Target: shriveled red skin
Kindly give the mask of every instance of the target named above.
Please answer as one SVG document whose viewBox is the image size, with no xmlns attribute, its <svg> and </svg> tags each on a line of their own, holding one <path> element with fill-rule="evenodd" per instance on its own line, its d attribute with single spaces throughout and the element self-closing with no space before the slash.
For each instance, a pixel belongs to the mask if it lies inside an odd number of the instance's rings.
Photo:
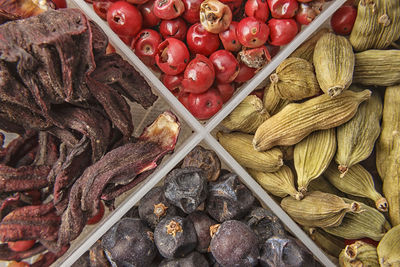
<svg viewBox="0 0 400 267">
<path fill-rule="evenodd" d="M 37 145 L 37 131 L 28 131 L 23 135 L 21 135 L 11 141 L 6 147 L 1 150 L 0 155 L 0 164 L 3 164 L 14 167 L 20 158 L 27 153 L 35 146 Z"/>
<path fill-rule="evenodd" d="M 28 17 L 37 15 L 46 11 L 44 8 L 46 7 L 55 9 L 55 5 L 50 1 L 46 1 L 46 2 L 45 6 L 41 7 L 40 7 L 34 3 L 30 0 L 2 0 L 0 4 L 0 14 L 3 13 L 11 20 L 26 18 Z"/>
<path fill-rule="evenodd" d="M 50 203 L 39 205 L 34 205 L 18 208 L 11 212 L 5 217 L 3 219 L 0 224 L 0 241 L 3 242 L 25 240 L 42 240 L 53 241 L 57 239 L 58 230 L 60 225 L 60 217 L 56 215 L 53 203 L 49 202 Z"/>
<path fill-rule="evenodd" d="M 0 219 L 1 219 L 6 216 L 9 212 L 19 207 L 23 204 L 20 200 L 20 194 L 18 194 L 14 196 L 10 196 L 6 198 L 0 202 Z"/>
<path fill-rule="evenodd" d="M 28 250 L 19 252 L 16 252 L 10 249 L 6 243 L 2 244 L 0 244 L 0 260 L 5 261 L 12 261 L 12 260 L 16 261 L 20 261 L 22 260 L 38 254 L 46 250 L 47 249 L 43 245 L 38 242 L 36 243 L 35 243 L 33 247 Z"/>
<path fill-rule="evenodd" d="M 47 176 L 50 171 L 51 167 L 47 166 L 23 166 L 18 168 L 14 168 L 1 164 L 0 165 L 0 192 L 6 192 L 21 191 L 44 188 L 49 185 L 47 178 Z"/>
<path fill-rule="evenodd" d="M 44 254 L 36 261 L 32 264 L 29 266 L 34 267 L 47 267 L 51 265 L 53 263 L 60 257 L 69 249 L 69 245 L 67 245 L 63 247 L 58 252 L 54 253 L 52 252 L 48 252 Z"/>
</svg>

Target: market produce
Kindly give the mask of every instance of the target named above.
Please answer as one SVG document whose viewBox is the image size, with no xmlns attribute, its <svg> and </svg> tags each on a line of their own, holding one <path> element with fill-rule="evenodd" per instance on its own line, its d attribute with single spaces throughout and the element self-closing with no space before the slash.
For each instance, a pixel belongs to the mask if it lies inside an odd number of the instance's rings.
<svg viewBox="0 0 400 267">
<path fill-rule="evenodd" d="M 208 181 L 213 181 L 217 180 L 220 174 L 221 167 L 221 163 L 219 158 L 215 152 L 211 150 L 206 149 L 201 146 L 196 146 L 193 150 L 186 155 L 182 164 L 182 168 L 189 166 L 201 168 L 205 174 Z"/>
<path fill-rule="evenodd" d="M 357 8 L 354 6 L 349 4 L 345 4 L 342 6 L 337 10 L 335 12 L 332 16 L 330 22 L 331 27 L 334 32 L 339 35 L 349 35 L 351 32 L 355 22 L 357 14 Z"/>
<path fill-rule="evenodd" d="M 298 190 L 303 193 L 307 192 L 308 185 L 313 180 L 319 178 L 322 173 L 326 170 L 335 154 L 337 145 L 336 138 L 335 129 L 331 127 L 331 129 L 316 131 L 312 133 L 294 146 L 294 165 L 296 170 Z M 320 145 L 324 143 L 324 147 Z"/>
<path fill-rule="evenodd" d="M 370 98 L 371 91 L 367 90 L 360 92 L 355 92 L 347 90 L 333 98 L 326 94 L 315 97 L 299 104 L 295 103 L 289 104 L 276 114 L 259 126 L 253 138 L 253 144 L 256 150 L 261 151 L 267 150 L 277 145 L 293 145 L 300 141 L 313 131 L 332 128 L 338 126 L 351 119 L 355 114 L 360 103 Z"/>
<path fill-rule="evenodd" d="M 205 212 L 197 210 L 189 214 L 187 218 L 192 221 L 193 224 L 196 232 L 197 238 L 197 243 L 196 250 L 202 253 L 203 253 L 207 252 L 211 241 L 210 227 L 217 224 L 217 222 L 208 216 Z"/>
<path fill-rule="evenodd" d="M 286 99 L 282 99 L 274 89 L 274 88 L 270 86 L 265 88 L 263 98 L 263 102 L 265 110 L 267 111 L 270 116 L 274 115 L 284 108 L 287 105 L 292 102 Z"/>
<path fill-rule="evenodd" d="M 339 95 L 350 86 L 352 82 L 355 60 L 353 49 L 348 39 L 342 36 L 335 35 L 334 33 L 325 33 L 317 42 L 314 51 L 313 58 L 313 62 L 315 69 L 317 79 L 322 91 L 332 97 L 335 97 Z"/>
<path fill-rule="evenodd" d="M 361 0 L 358 5 L 357 16 L 351 33 L 349 39 L 355 51 L 364 51 L 368 49 L 383 49 L 388 47 L 393 42 L 400 38 L 400 4 L 398 0 Z"/>
<path fill-rule="evenodd" d="M 342 250 L 345 245 L 344 239 L 341 238 L 333 235 L 329 234 L 320 228 L 310 227 L 304 227 L 305 231 L 309 234 L 312 240 L 320 247 L 330 255 L 331 255 L 338 258 Z"/>
<path fill-rule="evenodd" d="M 342 173 L 341 177 L 344 177 L 348 169 L 354 165 L 366 159 L 371 154 L 377 139 L 380 133 L 380 120 L 382 116 L 382 101 L 378 92 L 373 91 L 370 100 L 361 103 L 354 117 L 349 121 L 337 127 L 337 152 L 335 156 L 335 161 L 339 164 L 338 169 Z M 360 91 L 361 89 L 353 85 L 350 88 L 350 90 Z"/>
<path fill-rule="evenodd" d="M 321 37 L 322 36 L 329 31 L 327 28 L 321 28 L 315 33 L 307 40 L 300 45 L 290 56 L 291 57 L 295 57 L 304 59 L 310 62 L 311 63 L 313 63 L 313 57 L 314 51 L 316 44 Z"/>
<path fill-rule="evenodd" d="M 399 243 L 400 235 L 399 230 L 400 232 L 400 226 L 398 225 L 397 225 L 387 232 L 379 243 L 377 250 L 379 261 L 380 266 L 386 267 L 394 267 L 399 265 L 400 263 L 400 248 Z"/>
<path fill-rule="evenodd" d="M 350 245 L 347 245 L 342 251 L 339 257 L 340 265 L 346 267 L 350 267 L 359 265 L 363 266 L 378 267 L 380 266 L 378 260 L 377 250 L 375 246 L 365 243 L 361 241 L 358 241 Z"/>
</svg>

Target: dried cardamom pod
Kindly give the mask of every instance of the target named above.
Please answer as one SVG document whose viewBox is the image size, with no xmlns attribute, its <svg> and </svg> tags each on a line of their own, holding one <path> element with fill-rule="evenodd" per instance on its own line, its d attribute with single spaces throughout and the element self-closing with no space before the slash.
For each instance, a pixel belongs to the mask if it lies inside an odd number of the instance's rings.
<svg viewBox="0 0 400 267">
<path fill-rule="evenodd" d="M 341 178 L 341 174 L 334 164 L 331 164 L 325 172 L 324 175 L 328 180 L 332 184 L 337 188 L 343 192 L 347 194 L 355 195 L 356 196 L 369 198 L 373 200 L 378 210 L 384 212 L 388 211 L 388 202 L 375 188 L 374 182 L 372 177 L 370 173 L 363 167 L 359 164 L 354 165 L 350 168 L 349 168 L 345 177 Z"/>
<path fill-rule="evenodd" d="M 354 117 L 349 121 L 337 127 L 337 146 L 338 144 L 337 152 L 335 156 L 335 161 L 339 164 L 338 169 L 344 175 L 351 166 L 364 160 L 371 154 L 377 139 L 380 133 L 380 120 L 382 116 L 382 102 L 378 93 L 373 92 L 370 99 L 360 104 L 360 105 Z M 353 85 L 352 85 L 349 90 L 360 91 L 361 89 Z"/>
<path fill-rule="evenodd" d="M 356 112 L 359 104 L 370 97 L 372 91 L 366 90 L 359 92 L 355 92 L 347 90 L 341 94 L 333 98 L 325 94 L 318 96 L 299 104 L 295 103 L 288 104 L 279 112 L 268 119 L 259 126 L 254 136 L 253 143 L 255 149 L 261 151 L 269 149 L 277 145 L 291 145 L 296 144 L 312 132 L 317 130 L 321 130 L 336 127 L 346 122 L 352 118 Z"/>
<path fill-rule="evenodd" d="M 383 113 L 382 117 L 381 132 L 377 143 L 376 150 L 376 166 L 379 174 L 382 179 L 385 179 L 387 170 L 391 164 L 389 157 L 392 152 L 395 148 L 394 143 L 395 136 L 398 136 L 400 131 L 400 85 L 385 88 L 386 89 L 384 99 Z"/>
<path fill-rule="evenodd" d="M 308 192 L 317 191 L 319 191 L 336 195 L 340 197 L 345 197 L 345 194 L 332 185 L 323 175 L 316 179 L 312 180 L 308 186 Z"/>
<path fill-rule="evenodd" d="M 264 107 L 261 99 L 254 95 L 249 95 L 224 119 L 222 121 L 222 125 L 228 129 L 232 131 L 240 131 L 246 133 L 255 133 L 256 129 L 267 119 L 270 117 L 268 113 Z"/>
<path fill-rule="evenodd" d="M 341 252 L 339 256 L 339 260 L 340 266 L 347 267 L 358 267 L 362 266 L 375 267 L 379 267 L 377 251 L 376 247 L 370 244 L 360 241 L 356 241 L 355 243 L 346 246 Z"/>
<path fill-rule="evenodd" d="M 397 40 L 400 36 L 400 0 L 361 0 L 358 5 L 357 16 L 351 33 L 349 39 L 355 51 L 362 51 L 373 48 L 378 49 L 383 49 L 389 46 L 393 42 Z"/>
<path fill-rule="evenodd" d="M 333 235 L 341 237 L 345 239 L 353 239 L 370 238 L 378 242 L 390 228 L 391 228 L 389 222 L 386 220 L 384 215 L 376 209 L 362 203 L 359 203 L 361 212 L 355 213 L 347 213 L 344 217 L 341 224 L 337 226 L 333 227 L 324 227 L 323 230 Z M 346 198 L 341 198 L 348 204 L 354 201 Z"/>
<path fill-rule="evenodd" d="M 302 100 L 302 99 L 314 96 L 319 93 L 320 90 L 319 85 L 314 73 L 314 68 L 312 64 L 306 60 L 299 58 L 291 57 L 286 59 L 279 65 L 274 73 L 270 75 L 271 85 L 280 98 L 284 99 L 293 100 Z"/>
<path fill-rule="evenodd" d="M 327 233 L 321 229 L 320 228 L 310 227 L 304 227 L 305 230 L 309 235 L 314 242 L 325 251 L 331 255 L 335 257 L 338 257 L 345 245 L 344 239 L 341 238 Z"/>
<path fill-rule="evenodd" d="M 331 128 L 324 130 L 316 131 L 312 133 L 295 145 L 294 152 L 294 164 L 297 174 L 297 178 L 298 190 L 303 193 L 307 192 L 307 188 L 310 182 L 318 177 L 326 170 L 335 154 L 336 150 L 336 139 L 335 128 Z"/>
<path fill-rule="evenodd" d="M 387 232 L 382 239 L 378 245 L 377 252 L 379 259 L 380 266 L 385 267 L 396 267 L 400 266 L 400 225 L 397 225 Z"/>
<path fill-rule="evenodd" d="M 350 43 L 346 37 L 336 35 L 333 33 L 325 33 L 318 41 L 315 47 L 313 58 L 313 61 L 318 82 L 322 91 L 332 97 L 339 95 L 351 85 L 354 68 L 355 59 L 353 49 Z"/>
<path fill-rule="evenodd" d="M 396 50 L 368 50 L 355 54 L 355 64 L 353 76 L 353 83 L 370 86 L 370 85 L 379 86 L 390 86 L 395 85 L 400 83 L 400 50 Z"/>
<path fill-rule="evenodd" d="M 276 172 L 262 172 L 252 169 L 248 169 L 249 174 L 267 191 L 276 196 L 281 197 L 285 197 L 289 195 L 298 200 L 303 198 L 302 194 L 296 190 L 294 183 L 294 176 L 291 170 L 288 166 L 284 165 Z"/>
<path fill-rule="evenodd" d="M 310 62 L 311 63 L 313 63 L 313 59 L 314 49 L 317 42 L 323 34 L 329 32 L 329 29 L 325 28 L 323 28 L 318 30 L 315 34 L 296 49 L 290 56 L 291 57 L 295 57 L 302 58 Z"/>
<path fill-rule="evenodd" d="M 313 191 L 306 195 L 303 199 L 299 201 L 291 197 L 287 197 L 282 200 L 281 203 L 282 208 L 298 223 L 304 226 L 317 227 L 332 227 L 340 225 L 346 213 L 360 213 L 360 204 L 356 202 L 346 203 L 342 198 L 335 195 L 318 191 Z"/>
<path fill-rule="evenodd" d="M 270 86 L 265 88 L 263 98 L 263 103 L 264 107 L 266 110 L 271 116 L 279 112 L 284 107 L 291 102 L 292 101 L 290 101 L 286 99 L 282 99 L 274 89 L 276 88 Z"/>
<path fill-rule="evenodd" d="M 230 133 L 226 133 L 218 132 L 217 137 L 220 143 L 237 161 L 241 165 L 246 168 L 254 169 L 258 171 L 269 172 L 274 172 L 280 169 L 283 164 L 282 153 L 279 148 L 275 148 L 262 152 L 257 151 L 253 148 L 252 143 L 253 135 L 237 132 Z"/>
</svg>

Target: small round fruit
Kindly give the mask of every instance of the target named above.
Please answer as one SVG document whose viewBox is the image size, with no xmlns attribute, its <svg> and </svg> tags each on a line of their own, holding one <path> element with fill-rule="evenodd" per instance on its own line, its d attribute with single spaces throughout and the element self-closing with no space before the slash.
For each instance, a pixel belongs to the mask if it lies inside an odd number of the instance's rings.
<svg viewBox="0 0 400 267">
<path fill-rule="evenodd" d="M 183 3 L 182 0 L 155 0 L 154 6 L 153 9 L 154 14 L 158 17 L 165 20 L 170 20 L 178 17 L 184 12 L 184 8 L 185 8 Z"/>
<path fill-rule="evenodd" d="M 185 92 L 196 93 L 201 93 L 205 92 L 209 88 L 210 88 L 214 81 L 215 77 L 215 72 L 213 64 L 208 58 L 198 53 L 195 58 L 191 61 L 189 63 L 186 68 L 184 72 L 184 79 L 182 80 L 182 84 Z"/>
<path fill-rule="evenodd" d="M 293 19 L 271 19 L 268 21 L 268 25 L 270 30 L 269 43 L 275 46 L 282 46 L 287 44 L 291 42 L 297 34 L 298 32 L 298 27 L 296 21 Z"/>
<path fill-rule="evenodd" d="M 150 29 L 146 29 L 139 32 L 133 46 L 135 54 L 148 66 L 152 66 L 156 63 L 155 58 L 159 44 L 161 43 L 162 39 L 160 35 L 157 31 Z"/>
<path fill-rule="evenodd" d="M 182 81 L 183 79 L 183 75 L 182 73 L 177 75 L 172 75 L 164 74 L 161 76 L 161 80 L 162 82 L 169 91 L 176 97 L 178 97 L 183 91 Z"/>
<path fill-rule="evenodd" d="M 269 15 L 269 8 L 267 3 L 266 0 L 248 0 L 245 5 L 245 14 L 249 17 L 254 17 L 259 20 L 264 22 L 268 19 Z"/>
<path fill-rule="evenodd" d="M 357 14 L 357 9 L 353 6 L 349 5 L 345 5 L 343 6 L 342 6 L 332 15 L 331 20 L 331 26 L 335 33 L 341 35 L 347 35 L 351 33 Z"/>
<path fill-rule="evenodd" d="M 150 0 L 145 3 L 141 5 L 137 6 L 140 11 L 142 15 L 143 19 L 143 27 L 148 28 L 156 26 L 160 21 L 161 19 L 154 15 L 153 8 L 154 4 L 154 0 Z"/>
<path fill-rule="evenodd" d="M 126 0 L 127 2 L 133 4 L 138 5 L 146 3 L 146 2 L 150 0 Z"/>
<path fill-rule="evenodd" d="M 257 70 L 256 68 L 251 68 L 242 62 L 240 62 L 239 65 L 239 72 L 237 76 L 234 81 L 240 83 L 246 82 L 247 81 L 251 79 L 255 74 Z"/>
<path fill-rule="evenodd" d="M 56 8 L 56 9 L 67 8 L 67 5 L 66 0 L 50 0 L 55 4 Z"/>
<path fill-rule="evenodd" d="M 200 120 L 205 120 L 211 118 L 215 114 L 222 108 L 223 102 L 221 95 L 218 90 L 214 88 L 210 88 L 210 89 L 203 93 L 199 94 L 190 93 L 188 97 L 188 103 L 189 107 L 188 108 L 191 113 L 195 117 Z"/>
<path fill-rule="evenodd" d="M 182 104 L 185 108 L 189 110 L 189 96 L 191 93 L 182 92 L 178 97 L 178 99 Z"/>
<path fill-rule="evenodd" d="M 161 35 L 164 39 L 172 37 L 180 40 L 185 41 L 187 30 L 188 27 L 186 23 L 181 17 L 171 20 L 162 20 L 159 27 L 159 31 Z"/>
<path fill-rule="evenodd" d="M 298 4 L 297 0 L 268 0 L 268 4 L 270 8 L 272 18 L 290 18 L 294 17 L 298 9 Z"/>
<path fill-rule="evenodd" d="M 107 13 L 107 21 L 110 27 L 117 35 L 124 36 L 129 36 L 133 37 L 139 32 L 142 26 L 142 16 L 138 9 L 134 6 L 124 1 L 117 1 L 110 6 Z"/>
<path fill-rule="evenodd" d="M 183 0 L 184 6 L 185 6 L 185 10 L 183 14 L 182 15 L 183 19 L 185 19 L 188 23 L 193 24 L 199 22 L 200 22 L 200 15 L 199 17 L 200 11 L 200 7 L 201 3 L 205 0 Z"/>
<path fill-rule="evenodd" d="M 200 22 L 207 31 L 217 34 L 228 29 L 229 26 L 232 20 L 232 11 L 228 6 L 217 0 L 206 0 L 201 3 L 200 10 Z"/>
<path fill-rule="evenodd" d="M 158 67 L 165 73 L 171 75 L 175 75 L 180 73 L 184 71 L 189 61 L 189 52 L 185 44 L 181 41 L 175 38 L 168 38 L 159 44 L 158 51 L 156 55 L 156 62 Z"/>
<path fill-rule="evenodd" d="M 9 248 L 13 251 L 17 252 L 21 252 L 26 251 L 33 247 L 36 242 L 36 240 L 23 240 L 19 241 L 11 242 L 11 241 L 7 243 L 8 247 Z"/>
<path fill-rule="evenodd" d="M 208 32 L 204 28 L 200 23 L 196 23 L 191 26 L 188 30 L 186 40 L 190 51 L 194 54 L 201 54 L 205 56 L 208 56 L 219 48 L 220 42 L 218 35 Z"/>
<path fill-rule="evenodd" d="M 113 3 L 107 0 L 103 1 L 94 1 L 93 4 L 93 9 L 97 15 L 103 19 L 103 20 L 107 20 L 107 12 L 109 8 Z"/>
<path fill-rule="evenodd" d="M 246 17 L 240 21 L 237 27 L 236 31 L 239 42 L 244 46 L 250 48 L 255 48 L 263 45 L 267 40 L 270 32 L 269 28 L 265 23 L 260 21 L 253 17 Z"/>
<path fill-rule="evenodd" d="M 237 76 L 239 72 L 239 63 L 231 52 L 224 50 L 218 50 L 211 54 L 209 58 L 214 66 L 216 80 L 220 83 L 229 83 L 233 81 Z"/>
<path fill-rule="evenodd" d="M 235 88 L 232 83 L 227 83 L 223 84 L 219 83 L 216 87 L 220 93 L 224 104 L 225 103 L 233 96 L 235 89 Z"/>
<path fill-rule="evenodd" d="M 236 31 L 238 23 L 239 22 L 233 21 L 232 21 L 228 29 L 220 33 L 219 32 L 219 37 L 224 47 L 224 49 L 233 52 L 239 52 L 242 46 L 237 37 Z"/>
<path fill-rule="evenodd" d="M 301 3 L 299 7 L 299 9 L 295 17 L 296 21 L 300 24 L 303 25 L 307 25 L 312 22 L 317 15 L 317 14 L 313 8 L 308 4 L 304 3 Z"/>
<path fill-rule="evenodd" d="M 88 220 L 86 224 L 88 225 L 92 225 L 98 223 L 103 217 L 105 212 L 105 208 L 103 202 L 100 202 L 99 206 L 99 210 L 98 210 L 97 214 L 96 214 Z"/>
</svg>

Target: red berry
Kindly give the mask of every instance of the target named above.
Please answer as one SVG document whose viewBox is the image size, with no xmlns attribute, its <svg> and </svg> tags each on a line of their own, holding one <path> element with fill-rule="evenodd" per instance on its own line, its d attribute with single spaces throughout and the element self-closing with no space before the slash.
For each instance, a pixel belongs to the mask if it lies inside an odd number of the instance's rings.
<svg viewBox="0 0 400 267">
<path fill-rule="evenodd" d="M 298 9 L 298 4 L 297 0 L 268 0 L 268 4 L 273 18 L 291 18 L 295 16 L 296 12 Z"/>
<path fill-rule="evenodd" d="M 55 4 L 56 8 L 56 9 L 65 8 L 67 8 L 67 5 L 66 0 L 50 0 Z"/>
<path fill-rule="evenodd" d="M 137 38 L 134 43 L 133 48 L 135 53 L 143 62 L 145 64 L 148 66 L 154 66 L 156 62 L 155 60 L 155 56 L 157 53 L 159 44 L 161 43 L 162 39 L 160 35 L 157 31 L 150 29 L 145 29 L 138 33 Z"/>
<path fill-rule="evenodd" d="M 298 23 L 302 25 L 307 25 L 312 22 L 317 15 L 317 14 L 313 8 L 308 4 L 304 3 L 301 3 L 298 11 L 295 18 Z"/>
<path fill-rule="evenodd" d="M 235 89 L 235 87 L 231 84 L 233 83 L 224 83 L 226 84 L 218 83 L 216 87 L 219 92 L 220 92 L 222 99 L 223 103 L 225 103 L 233 96 Z"/>
<path fill-rule="evenodd" d="M 207 31 L 200 23 L 196 23 L 191 26 L 188 30 L 186 40 L 190 51 L 194 54 L 200 54 L 208 56 L 219 48 L 220 44 L 220 40 L 219 39 L 218 34 L 214 34 Z"/>
<path fill-rule="evenodd" d="M 268 21 L 268 25 L 270 30 L 269 43 L 275 46 L 282 46 L 287 44 L 291 42 L 298 32 L 298 27 L 296 21 L 293 19 L 271 19 Z"/>
<path fill-rule="evenodd" d="M 140 11 L 142 15 L 143 19 L 143 27 L 149 28 L 150 27 L 157 26 L 161 19 L 154 15 L 153 9 L 154 1 L 156 0 L 150 0 L 143 4 L 138 6 L 138 8 Z"/>
<path fill-rule="evenodd" d="M 86 224 L 88 225 L 92 225 L 98 223 L 103 217 L 105 212 L 105 208 L 103 202 L 100 202 L 99 205 L 99 209 L 97 213 L 98 214 L 96 214 L 88 220 Z"/>
<path fill-rule="evenodd" d="M 110 27 L 117 35 L 122 36 L 129 36 L 133 37 L 139 32 L 142 26 L 142 16 L 138 9 L 134 6 L 124 1 L 117 1 L 110 6 L 107 13 L 107 21 Z"/>
<path fill-rule="evenodd" d="M 172 93 L 175 97 L 179 97 L 179 96 L 183 91 L 182 81 L 183 79 L 183 74 L 173 75 L 164 74 L 161 76 L 161 80 L 162 82 L 168 90 L 172 92 Z"/>
<path fill-rule="evenodd" d="M 234 58 L 233 54 L 228 51 L 224 50 L 218 50 L 210 55 L 210 60 L 214 66 L 216 80 L 220 83 L 229 83 L 233 81 L 237 76 L 239 72 L 239 64 L 235 57 Z"/>
<path fill-rule="evenodd" d="M 185 44 L 181 41 L 177 39 L 173 38 L 168 38 L 159 44 L 158 51 L 156 55 L 156 62 L 158 67 L 165 73 L 171 75 L 175 75 L 180 73 L 184 71 L 189 61 L 189 52 Z"/>
<path fill-rule="evenodd" d="M 245 5 L 245 14 L 249 17 L 254 17 L 259 20 L 264 22 L 268 19 L 269 15 L 269 8 L 267 3 L 266 0 L 247 0 L 246 4 Z"/>
<path fill-rule="evenodd" d="M 182 103 L 185 108 L 189 110 L 189 96 L 191 93 L 182 92 L 178 97 L 178 100 Z"/>
<path fill-rule="evenodd" d="M 107 0 L 103 1 L 94 1 L 93 4 L 93 9 L 97 15 L 103 19 L 103 20 L 107 20 L 107 12 L 109 8 L 112 4 L 112 2 L 111 2 Z"/>
<path fill-rule="evenodd" d="M 256 68 L 251 68 L 242 62 L 240 62 L 239 65 L 239 72 L 237 76 L 234 81 L 240 83 L 246 82 L 247 81 L 251 79 L 255 74 L 257 70 Z"/>
<path fill-rule="evenodd" d="M 159 27 L 159 31 L 161 35 L 164 39 L 171 37 L 184 41 L 186 37 L 187 29 L 188 28 L 186 23 L 181 17 L 171 20 L 162 20 L 160 25 Z"/>
<path fill-rule="evenodd" d="M 221 95 L 218 90 L 214 88 L 211 88 L 205 92 L 200 94 L 190 93 L 188 97 L 188 108 L 191 113 L 195 117 L 200 120 L 205 120 L 211 118 L 215 114 L 222 108 L 223 102 Z"/>
<path fill-rule="evenodd" d="M 20 240 L 22 241 L 8 242 L 7 244 L 10 249 L 16 252 L 20 252 L 28 250 L 33 247 L 36 242 L 35 240 Z"/>
<path fill-rule="evenodd" d="M 200 12 L 200 7 L 201 3 L 205 0 L 183 0 L 184 6 L 185 6 L 185 10 L 183 14 L 182 15 L 183 19 L 185 19 L 188 23 L 193 24 L 201 21 L 200 20 L 199 14 Z"/>
<path fill-rule="evenodd" d="M 242 46 L 237 37 L 236 30 L 238 23 L 239 22 L 233 21 L 232 21 L 228 29 L 220 33 L 219 32 L 219 37 L 224 47 L 224 49 L 233 52 L 239 52 Z"/>
<path fill-rule="evenodd" d="M 254 48 L 262 46 L 267 40 L 269 35 L 269 28 L 265 23 L 260 21 L 253 17 L 246 17 L 240 21 L 237 27 L 236 31 L 239 42 L 244 46 L 250 48 Z"/>
<path fill-rule="evenodd" d="M 205 92 L 209 88 L 210 88 L 214 81 L 215 77 L 215 72 L 212 61 L 206 57 L 198 53 L 195 58 L 191 61 L 190 61 L 185 70 L 184 75 L 184 79 L 182 80 L 182 84 L 185 92 L 196 93 L 201 93 Z"/>
<path fill-rule="evenodd" d="M 357 9 L 353 6 L 349 5 L 346 5 L 342 6 L 332 15 L 331 20 L 331 26 L 333 30 L 336 34 L 343 35 L 347 35 L 351 33 L 357 14 Z"/>
<path fill-rule="evenodd" d="M 138 5 L 146 3 L 148 0 L 126 0 L 127 2 L 133 4 Z"/>
<path fill-rule="evenodd" d="M 173 19 L 178 17 L 183 13 L 185 8 L 183 3 L 182 0 L 155 0 L 153 11 L 156 16 L 162 19 L 167 20 Z"/>
</svg>

